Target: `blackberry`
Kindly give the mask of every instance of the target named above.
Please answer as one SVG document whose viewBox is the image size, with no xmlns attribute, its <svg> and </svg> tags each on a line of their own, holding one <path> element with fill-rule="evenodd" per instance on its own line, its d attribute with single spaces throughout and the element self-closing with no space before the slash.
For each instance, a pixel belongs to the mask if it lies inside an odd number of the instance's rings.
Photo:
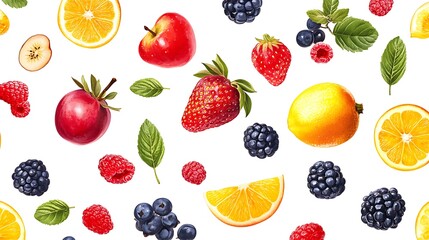
<svg viewBox="0 0 429 240">
<path fill-rule="evenodd" d="M 244 132 L 244 146 L 249 152 L 250 156 L 255 157 L 255 156 L 261 159 L 273 156 L 278 149 L 279 145 L 279 137 L 276 131 L 272 127 L 265 124 L 254 123 L 253 125 L 248 127 Z"/>
<path fill-rule="evenodd" d="M 374 228 L 378 230 L 386 230 L 390 228 L 396 228 L 401 221 L 403 216 L 406 209 L 405 202 L 402 198 L 401 194 L 399 194 L 396 188 L 391 188 L 389 189 L 384 187 L 370 192 L 368 196 L 363 197 L 363 202 L 361 205 L 361 218 L 362 222 L 366 224 L 370 227 Z"/>
<path fill-rule="evenodd" d="M 14 172 L 12 175 L 13 182 L 13 186 L 17 189 L 22 193 L 29 196 L 40 196 L 47 191 L 50 183 L 49 174 L 45 166 L 42 161 L 34 159 L 29 159 L 16 167 Z"/>
<path fill-rule="evenodd" d="M 346 181 L 343 175 L 339 166 L 334 165 L 334 163 L 330 161 L 318 161 L 310 167 L 309 172 L 307 179 L 307 185 L 311 193 L 316 197 L 322 199 L 332 199 L 342 194 L 345 189 L 345 185 Z"/>
<path fill-rule="evenodd" d="M 222 5 L 223 6 L 225 15 L 232 21 L 233 21 L 238 24 L 242 24 L 248 22 L 248 23 L 253 22 L 256 16 L 258 16 L 261 10 L 262 2 L 262 0 L 223 0 Z"/>
</svg>

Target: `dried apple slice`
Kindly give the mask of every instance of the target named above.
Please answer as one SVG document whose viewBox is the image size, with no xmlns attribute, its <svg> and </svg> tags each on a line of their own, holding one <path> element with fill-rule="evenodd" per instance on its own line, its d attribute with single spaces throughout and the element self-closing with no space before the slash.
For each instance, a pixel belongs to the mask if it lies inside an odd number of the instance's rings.
<svg viewBox="0 0 429 240">
<path fill-rule="evenodd" d="M 50 42 L 49 38 L 45 35 L 41 34 L 36 34 L 27 39 L 26 41 L 22 46 L 19 53 L 19 62 L 21 66 L 25 69 L 29 71 L 37 71 L 41 69 L 47 65 L 51 58 L 52 52 L 50 46 Z"/>
</svg>

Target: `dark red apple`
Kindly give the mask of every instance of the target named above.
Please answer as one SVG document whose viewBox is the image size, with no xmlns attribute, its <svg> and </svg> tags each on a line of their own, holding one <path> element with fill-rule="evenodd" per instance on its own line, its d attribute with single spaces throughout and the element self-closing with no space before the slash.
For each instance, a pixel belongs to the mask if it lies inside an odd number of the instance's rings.
<svg viewBox="0 0 429 240">
<path fill-rule="evenodd" d="M 110 109 L 115 110 L 119 110 L 118 108 L 114 108 L 107 105 L 106 100 L 112 99 L 117 95 L 116 91 L 106 95 L 106 92 L 117 79 L 112 79 L 108 86 L 102 91 L 99 90 L 101 89 L 99 80 L 95 80 L 95 77 L 91 75 L 91 91 L 89 88 L 84 78 L 82 78 L 82 83 L 74 79 L 74 81 L 81 89 L 75 90 L 66 94 L 60 101 L 57 106 L 55 116 L 55 123 L 57 131 L 62 138 L 76 144 L 87 144 L 95 141 L 102 137 L 109 127 L 111 119 L 111 114 Z"/>
<path fill-rule="evenodd" d="M 144 29 L 148 31 L 147 33 L 141 41 L 139 45 L 139 54 L 142 59 L 148 63 L 158 66 L 167 68 L 183 66 L 191 60 L 195 53 L 196 49 L 196 42 L 194 32 L 192 26 L 183 16 L 177 13 L 170 12 L 162 15 L 158 18 L 153 28 L 149 29 L 146 25 Z"/>
</svg>

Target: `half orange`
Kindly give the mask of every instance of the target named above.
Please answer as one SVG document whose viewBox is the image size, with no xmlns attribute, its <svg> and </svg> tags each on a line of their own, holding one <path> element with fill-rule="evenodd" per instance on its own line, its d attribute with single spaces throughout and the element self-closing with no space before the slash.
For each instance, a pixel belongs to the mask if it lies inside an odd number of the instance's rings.
<svg viewBox="0 0 429 240">
<path fill-rule="evenodd" d="M 425 166 L 429 161 L 429 112 L 423 108 L 419 106 L 411 104 L 403 104 L 394 107 L 385 112 L 380 118 L 376 124 L 374 134 L 375 147 L 382 160 L 389 166 L 395 169 L 406 171 L 415 170 Z"/>
<path fill-rule="evenodd" d="M 77 45 L 88 48 L 96 48 L 104 45 L 111 41 L 118 31 L 121 19 L 121 9 L 118 0 L 62 0 L 59 8 L 58 17 L 58 24 L 61 31 L 65 37 Z"/>
<path fill-rule="evenodd" d="M 5 240 L 24 240 L 26 239 L 25 234 L 25 229 L 22 218 L 20 216 L 16 210 L 5 202 L 0 201 L 0 239 Z"/>
<path fill-rule="evenodd" d="M 241 185 L 228 187 L 217 190 L 207 191 L 205 194 L 205 198 L 210 211 L 222 222 L 231 226 L 242 227 L 254 225 L 267 219 L 275 213 L 279 206 L 282 200 L 284 192 L 284 178 L 282 174 L 281 176 L 256 181 Z"/>
</svg>

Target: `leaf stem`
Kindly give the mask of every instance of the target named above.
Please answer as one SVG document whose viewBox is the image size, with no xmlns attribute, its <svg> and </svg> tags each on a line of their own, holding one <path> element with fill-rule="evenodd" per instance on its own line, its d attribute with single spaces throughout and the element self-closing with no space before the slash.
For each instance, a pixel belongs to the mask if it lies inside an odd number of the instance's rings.
<svg viewBox="0 0 429 240">
<path fill-rule="evenodd" d="M 393 86 L 389 84 L 389 97 L 391 94 L 391 86 Z"/>
<path fill-rule="evenodd" d="M 109 83 L 103 90 L 99 95 L 100 97 L 104 97 L 103 96 L 107 91 L 117 80 L 116 78 L 112 78 L 112 79 Z"/>
<path fill-rule="evenodd" d="M 75 206 L 70 206 L 69 209 L 71 209 L 75 208 Z"/>
<path fill-rule="evenodd" d="M 323 27 L 321 28 L 328 29 L 331 34 L 333 34 L 333 32 L 329 26 L 327 25 L 331 22 L 329 22 L 324 26 L 320 26 Z"/>
<path fill-rule="evenodd" d="M 160 181 L 157 174 L 156 169 L 157 168 L 153 168 L 156 179 L 158 184 L 160 184 Z"/>
</svg>

